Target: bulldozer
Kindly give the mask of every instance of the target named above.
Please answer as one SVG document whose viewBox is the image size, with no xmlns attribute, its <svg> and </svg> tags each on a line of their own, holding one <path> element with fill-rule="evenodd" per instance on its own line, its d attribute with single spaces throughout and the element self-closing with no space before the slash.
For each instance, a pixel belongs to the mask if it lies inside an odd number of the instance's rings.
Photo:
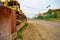
<svg viewBox="0 0 60 40">
<path fill-rule="evenodd" d="M 23 27 L 27 21 L 27 18 L 20 8 L 20 4 L 16 1 L 18 0 L 5 0 L 5 2 L 3 2 L 0 0 L 0 40 L 15 40 L 15 39 L 17 36 L 17 31 Z"/>
</svg>

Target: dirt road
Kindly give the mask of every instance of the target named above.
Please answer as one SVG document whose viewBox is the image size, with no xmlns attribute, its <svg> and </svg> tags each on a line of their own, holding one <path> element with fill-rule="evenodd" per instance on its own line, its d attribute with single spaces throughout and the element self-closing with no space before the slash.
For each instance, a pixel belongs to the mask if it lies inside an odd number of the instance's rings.
<svg viewBox="0 0 60 40">
<path fill-rule="evenodd" d="M 54 21 L 49 21 L 37 20 L 28 20 L 28 28 L 27 26 L 26 30 L 23 31 L 24 37 L 23 35 L 23 40 L 60 40 L 60 22 L 54 22 L 56 21 L 52 22 Z"/>
</svg>

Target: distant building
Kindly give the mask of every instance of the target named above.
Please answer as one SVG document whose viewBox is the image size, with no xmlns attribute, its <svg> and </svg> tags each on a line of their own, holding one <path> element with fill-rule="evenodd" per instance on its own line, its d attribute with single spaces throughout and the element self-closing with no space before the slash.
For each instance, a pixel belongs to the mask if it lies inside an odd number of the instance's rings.
<svg viewBox="0 0 60 40">
<path fill-rule="evenodd" d="M 49 9 L 47 13 L 47 14 L 51 14 L 54 15 L 55 18 L 60 18 L 60 9 Z"/>
<path fill-rule="evenodd" d="M 41 14 L 38 14 L 36 19 L 44 19 L 55 18 L 60 18 L 60 9 L 49 9 L 48 11 Z"/>
</svg>

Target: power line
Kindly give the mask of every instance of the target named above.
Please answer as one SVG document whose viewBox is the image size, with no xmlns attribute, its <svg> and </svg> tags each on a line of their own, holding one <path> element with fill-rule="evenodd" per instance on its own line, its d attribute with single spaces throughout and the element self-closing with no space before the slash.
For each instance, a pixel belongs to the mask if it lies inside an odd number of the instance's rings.
<svg viewBox="0 0 60 40">
<path fill-rule="evenodd" d="M 46 11 L 46 9 L 42 9 L 38 8 L 40 9 L 36 8 L 30 7 L 29 6 L 21 5 L 23 7 L 32 9 L 40 11 L 39 12 L 39 14 L 42 10 L 45 11 Z M 26 9 L 25 8 L 25 10 L 26 10 Z"/>
<path fill-rule="evenodd" d="M 23 7 L 30 8 L 30 9 L 41 10 L 45 10 L 43 9 L 38 8 L 40 9 L 37 8 L 29 7 L 30 6 L 20 5 Z"/>
<path fill-rule="evenodd" d="M 22 7 L 24 7 L 37 10 L 39 9 L 27 6 L 22 5 Z"/>
</svg>

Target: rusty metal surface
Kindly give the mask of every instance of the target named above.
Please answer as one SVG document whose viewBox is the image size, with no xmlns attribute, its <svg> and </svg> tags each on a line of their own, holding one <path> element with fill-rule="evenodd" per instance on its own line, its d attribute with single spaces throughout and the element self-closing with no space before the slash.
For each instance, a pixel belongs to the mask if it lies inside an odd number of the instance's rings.
<svg viewBox="0 0 60 40">
<path fill-rule="evenodd" d="M 1 36 L 0 35 L 0 39 L 2 37 L 4 39 L 5 38 L 6 40 L 7 36 L 8 35 L 12 35 L 10 36 L 9 37 L 7 40 L 10 38 L 11 39 L 16 37 L 12 37 L 16 35 L 14 33 L 18 34 L 16 32 L 22 27 L 24 27 L 22 26 L 26 23 L 27 19 L 25 15 L 24 16 L 23 11 L 21 14 L 17 14 L 16 16 L 16 12 L 11 9 L 7 7 L 2 6 L 1 8 L 0 6 L 0 34 L 4 36 Z M 16 21 L 19 20 L 22 22 L 17 21 L 20 23 L 17 27 L 16 25 Z M 18 19 L 17 17 L 18 15 Z M 21 24 L 21 25 L 20 26 L 20 24 Z"/>
<path fill-rule="evenodd" d="M 7 40 L 12 39 L 10 36 L 7 36 L 7 35 L 10 35 L 16 32 L 17 28 L 16 28 L 16 14 L 15 11 L 12 10 L 10 8 L 7 8 L 7 7 L 3 7 L 4 6 L 0 7 L 0 34 L 1 36 L 0 36 L 1 40 L 3 39 L 6 39 L 7 38 Z M 10 37 L 10 38 L 7 37 Z M 3 36 L 2 36 L 3 35 Z M 2 37 L 2 38 L 1 37 Z"/>
</svg>

